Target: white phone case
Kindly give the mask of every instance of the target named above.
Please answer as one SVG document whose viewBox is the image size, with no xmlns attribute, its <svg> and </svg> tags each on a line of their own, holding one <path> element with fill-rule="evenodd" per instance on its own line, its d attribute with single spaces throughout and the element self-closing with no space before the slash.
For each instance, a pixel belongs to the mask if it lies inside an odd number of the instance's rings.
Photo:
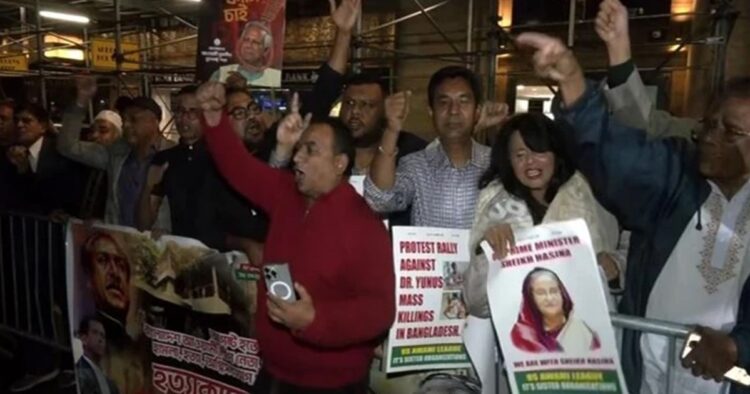
<svg viewBox="0 0 750 394">
<path fill-rule="evenodd" d="M 288 264 L 286 263 L 282 263 L 278 264 L 266 264 L 263 268 L 263 272 L 266 285 L 267 288 L 270 293 L 286 301 L 296 301 L 297 297 Z"/>
</svg>

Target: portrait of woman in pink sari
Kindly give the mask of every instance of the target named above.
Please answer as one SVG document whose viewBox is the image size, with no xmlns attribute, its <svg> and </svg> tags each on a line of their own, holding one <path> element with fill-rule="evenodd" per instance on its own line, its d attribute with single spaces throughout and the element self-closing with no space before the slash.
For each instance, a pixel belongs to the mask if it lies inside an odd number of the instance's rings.
<svg viewBox="0 0 750 394">
<path fill-rule="evenodd" d="M 600 349 L 601 345 L 599 337 L 586 323 L 575 317 L 574 304 L 568 292 L 556 273 L 544 268 L 535 268 L 525 278 L 522 289 L 523 299 L 518 319 L 511 332 L 511 339 L 515 347 L 523 351 L 534 353 L 553 352 L 583 352 Z"/>
</svg>

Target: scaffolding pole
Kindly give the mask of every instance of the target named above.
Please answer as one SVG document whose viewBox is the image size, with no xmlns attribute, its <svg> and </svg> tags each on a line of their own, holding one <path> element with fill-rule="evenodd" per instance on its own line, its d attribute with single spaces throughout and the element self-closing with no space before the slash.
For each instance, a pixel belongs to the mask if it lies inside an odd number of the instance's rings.
<svg viewBox="0 0 750 394">
<path fill-rule="evenodd" d="M 499 43 L 500 29 L 501 29 L 499 25 L 501 21 L 498 15 L 503 0 L 489 0 L 489 18 L 490 28 L 487 34 L 487 38 L 486 42 L 488 55 L 487 86 L 487 100 L 495 101 L 496 89 L 497 58 Z"/>
<path fill-rule="evenodd" d="M 432 16 L 420 2 L 419 0 L 413 0 L 416 5 L 417 5 L 421 12 L 437 32 L 453 50 L 457 55 L 461 56 L 461 52 L 459 48 L 454 44 L 446 34 L 440 27 Z"/>
<path fill-rule="evenodd" d="M 115 57 L 116 69 L 118 76 L 116 86 L 116 91 L 118 98 L 121 94 L 121 84 L 122 86 L 120 75 L 122 62 L 123 60 L 121 44 L 122 35 L 121 26 L 121 0 L 113 0 L 113 3 L 115 11 L 115 18 L 116 22 L 115 31 Z"/>
<path fill-rule="evenodd" d="M 89 57 L 90 52 L 89 49 L 88 28 L 84 27 L 82 32 L 83 34 L 84 62 L 87 72 L 90 72 L 90 63 L 91 61 Z M 90 122 L 93 123 L 94 116 L 93 101 L 93 97 L 87 105 L 89 118 Z"/>
<path fill-rule="evenodd" d="M 149 51 L 151 44 L 151 34 L 140 34 L 139 39 L 140 47 L 142 48 L 147 47 L 142 52 L 142 61 L 147 64 L 149 60 Z M 150 98 L 151 92 L 149 77 L 147 74 L 142 74 L 142 85 L 143 95 Z"/>
<path fill-rule="evenodd" d="M 364 43 L 362 40 L 363 17 L 362 12 L 359 12 L 355 27 L 354 50 L 352 60 L 352 69 L 355 74 L 358 74 L 362 72 L 362 68 L 359 59 L 361 59 L 363 54 L 362 52 Z"/>
<path fill-rule="evenodd" d="M 141 43 L 141 47 L 135 50 L 127 51 L 122 53 L 123 57 L 131 54 L 143 52 L 148 51 L 159 48 L 172 45 L 186 41 L 194 40 L 198 38 L 197 34 L 187 36 L 183 37 L 161 43 L 153 45 L 148 45 L 144 47 Z"/>
<path fill-rule="evenodd" d="M 713 55 L 713 61 L 714 69 L 712 75 L 712 90 L 717 93 L 722 89 L 725 78 L 727 50 L 727 46 L 733 29 L 734 24 L 739 13 L 733 8 L 732 3 L 728 0 L 721 0 L 714 10 L 714 20 L 712 26 L 712 36 L 718 38 L 718 44 L 715 48 Z"/>
<path fill-rule="evenodd" d="M 474 0 L 468 0 L 468 14 L 467 18 L 466 41 L 466 45 L 465 52 L 470 53 L 473 51 L 473 24 L 474 4 Z M 475 60 L 470 57 L 466 57 L 466 67 L 471 68 Z"/>
<path fill-rule="evenodd" d="M 383 24 L 372 28 L 362 33 L 364 35 L 366 35 L 374 32 L 397 24 L 421 15 L 422 10 L 397 18 L 392 21 L 387 22 Z M 425 11 L 429 11 L 428 12 L 443 6 L 452 0 L 444 0 L 444 1 L 425 8 Z"/>
<path fill-rule="evenodd" d="M 570 0 L 569 14 L 568 23 L 568 32 L 567 43 L 568 47 L 573 47 L 575 42 L 575 33 L 576 11 L 576 4 L 577 0 Z"/>
<path fill-rule="evenodd" d="M 46 85 L 44 77 L 44 70 L 43 63 L 44 65 L 43 37 L 41 33 L 41 28 L 40 1 L 36 0 L 36 25 L 37 33 L 36 31 L 37 49 L 37 62 L 39 81 L 40 104 L 45 108 L 47 108 Z"/>
</svg>

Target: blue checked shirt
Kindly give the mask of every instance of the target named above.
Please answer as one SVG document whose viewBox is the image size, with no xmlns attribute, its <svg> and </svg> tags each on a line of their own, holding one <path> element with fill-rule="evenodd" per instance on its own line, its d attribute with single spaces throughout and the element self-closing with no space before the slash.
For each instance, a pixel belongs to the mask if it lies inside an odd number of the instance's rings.
<svg viewBox="0 0 750 394">
<path fill-rule="evenodd" d="M 403 210 L 412 205 L 411 225 L 418 226 L 467 229 L 471 228 L 479 192 L 478 183 L 481 176 L 490 165 L 490 148 L 473 141 L 471 161 L 462 168 L 453 167 L 441 144 L 435 142 L 422 150 L 403 157 L 399 162 L 396 172 L 395 186 L 390 190 L 380 190 L 369 177 L 365 180 L 364 197 L 375 212 L 386 213 Z"/>
</svg>

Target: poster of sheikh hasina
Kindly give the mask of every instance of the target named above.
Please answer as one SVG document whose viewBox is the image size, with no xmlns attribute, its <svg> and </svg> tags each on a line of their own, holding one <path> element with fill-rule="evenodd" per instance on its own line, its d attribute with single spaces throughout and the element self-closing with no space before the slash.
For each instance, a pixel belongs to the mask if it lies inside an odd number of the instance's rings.
<svg viewBox="0 0 750 394">
<path fill-rule="evenodd" d="M 627 393 L 620 364 L 614 332 L 609 315 L 589 233 L 583 219 L 538 226 L 515 232 L 515 245 L 505 259 L 497 259 L 488 243 L 483 242 L 482 247 L 490 263 L 487 288 L 493 322 L 500 342 L 513 393 Z"/>
<path fill-rule="evenodd" d="M 147 234 L 123 227 L 91 226 L 73 223 L 69 226 L 67 249 L 68 272 L 72 283 L 70 316 L 72 328 L 77 379 L 81 393 L 118 393 L 123 394 L 166 393 L 250 393 L 260 367 L 257 342 L 254 338 L 256 275 L 243 254 L 214 252 L 192 239 L 164 236 L 156 242 Z"/>
<path fill-rule="evenodd" d="M 202 0 L 200 11 L 197 63 L 197 79 L 203 81 L 210 80 L 225 82 L 232 78 L 244 78 L 248 85 L 266 87 L 279 87 L 281 83 L 281 75 L 285 26 L 285 0 Z"/>
</svg>

